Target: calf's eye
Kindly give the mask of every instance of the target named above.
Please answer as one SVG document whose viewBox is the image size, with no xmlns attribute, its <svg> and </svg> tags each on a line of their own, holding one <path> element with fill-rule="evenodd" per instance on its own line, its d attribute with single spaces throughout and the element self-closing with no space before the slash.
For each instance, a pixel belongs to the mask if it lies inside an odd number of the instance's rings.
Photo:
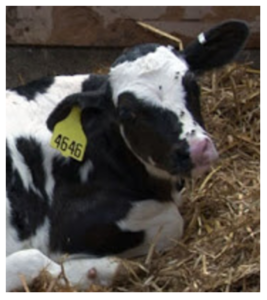
<svg viewBox="0 0 267 300">
<path fill-rule="evenodd" d="M 128 109 L 129 108 L 121 108 L 119 111 L 119 117 L 120 121 L 132 121 L 136 120 L 137 116 L 133 111 Z"/>
</svg>

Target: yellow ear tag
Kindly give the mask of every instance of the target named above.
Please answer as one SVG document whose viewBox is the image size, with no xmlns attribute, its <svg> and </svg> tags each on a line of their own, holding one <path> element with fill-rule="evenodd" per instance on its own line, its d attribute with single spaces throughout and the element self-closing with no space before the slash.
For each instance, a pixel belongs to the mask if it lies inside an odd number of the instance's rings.
<svg viewBox="0 0 267 300">
<path fill-rule="evenodd" d="M 87 143 L 87 139 L 84 133 L 81 123 L 81 112 L 80 107 L 74 106 L 71 111 L 69 115 L 63 120 L 57 123 L 54 128 L 53 134 L 51 139 L 50 144 L 53 148 L 59 150 L 63 156 L 67 157 L 71 157 L 76 160 L 81 161 L 83 160 L 84 155 Z"/>
</svg>

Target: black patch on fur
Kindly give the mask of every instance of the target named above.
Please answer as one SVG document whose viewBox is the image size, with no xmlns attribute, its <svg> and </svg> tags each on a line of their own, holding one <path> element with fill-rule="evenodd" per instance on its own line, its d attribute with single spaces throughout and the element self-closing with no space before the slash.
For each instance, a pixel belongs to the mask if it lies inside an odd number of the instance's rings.
<svg viewBox="0 0 267 300">
<path fill-rule="evenodd" d="M 131 248 L 137 246 L 143 242 L 144 236 L 144 232 L 137 232 L 121 231 L 116 222 L 124 218 L 127 214 L 131 207 L 129 196 L 118 190 L 118 186 L 107 186 L 103 177 L 103 185 L 93 180 L 88 186 L 74 185 L 67 189 L 59 189 L 56 194 L 52 209 L 53 213 L 51 220 L 50 245 L 52 250 L 70 253 L 83 253 L 92 254 L 100 256 L 116 254 Z M 58 216 L 57 212 L 60 213 L 60 222 L 58 222 Z"/>
<path fill-rule="evenodd" d="M 136 98 L 132 92 L 125 92 L 119 96 L 118 107 L 119 117 L 123 125 L 125 135 L 135 153 L 149 164 L 149 158 L 150 156 L 157 165 L 155 166 L 172 174 L 180 176 L 189 175 L 192 168 L 192 164 L 189 153 L 189 146 L 186 140 L 179 138 L 183 130 L 183 125 L 175 114 L 170 110 L 159 107 L 153 107 L 145 103 L 140 99 Z"/>
<path fill-rule="evenodd" d="M 148 53 L 155 52 L 158 47 L 162 45 L 159 44 L 153 43 L 149 44 L 142 44 L 134 47 L 128 50 L 127 48 L 124 53 L 112 64 L 112 67 L 118 66 L 118 65 L 123 63 L 127 61 L 132 62 L 130 61 L 134 61 L 139 58 L 148 54 Z"/>
<path fill-rule="evenodd" d="M 54 78 L 52 77 L 47 77 L 37 80 L 33 81 L 25 85 L 20 86 L 12 89 L 10 90 L 17 92 L 18 94 L 27 98 L 27 100 L 34 100 L 36 96 L 38 93 L 41 94 L 46 93 L 47 89 L 54 83 Z"/>
<path fill-rule="evenodd" d="M 80 184 L 80 178 L 79 171 L 81 166 L 82 166 L 80 162 L 72 159 L 70 158 L 68 162 L 64 157 L 58 156 L 54 157 L 52 166 L 53 166 L 52 174 L 55 180 L 57 185 L 72 184 Z"/>
<path fill-rule="evenodd" d="M 17 139 L 16 144 L 18 150 L 21 154 L 23 157 L 26 164 L 29 169 L 33 179 L 33 183 L 35 187 L 39 190 L 44 198 L 45 199 L 47 199 L 47 197 L 45 189 L 46 175 L 43 167 L 43 163 L 44 159 L 40 144 L 33 138 L 32 137 L 28 138 L 24 138 L 22 137 Z"/>
<path fill-rule="evenodd" d="M 16 228 L 20 240 L 24 240 L 34 235 L 39 227 L 42 226 L 49 211 L 48 203 L 42 198 L 34 192 L 31 188 L 27 191 L 24 187 L 20 176 L 16 170 L 12 174 L 11 184 L 10 182 L 9 187 L 7 190 L 7 195 L 9 199 L 11 208 L 11 224 Z"/>
<path fill-rule="evenodd" d="M 12 174 L 12 159 L 9 147 L 8 148 L 8 144 L 6 141 L 6 185 L 8 189 L 11 180 Z"/>
<path fill-rule="evenodd" d="M 17 170 L 12 168 L 12 159 L 9 149 L 7 145 L 7 195 L 9 199 L 11 208 L 11 224 L 16 228 L 20 240 L 24 240 L 34 235 L 39 227 L 43 225 L 45 218 L 48 214 L 49 208 L 47 198 L 44 190 L 45 178 L 42 164 L 43 158 L 38 143 L 33 139 L 29 139 L 19 138 L 17 141 L 17 147 L 23 157 L 24 161 L 32 175 L 34 186 L 40 191 L 41 195 L 33 191 L 31 187 L 27 190 L 24 186 L 21 178 Z"/>
<path fill-rule="evenodd" d="M 184 76 L 182 81 L 186 94 L 186 106 L 189 111 L 190 111 L 196 122 L 204 128 L 204 122 L 201 113 L 200 91 L 200 89 L 197 83 L 195 76 L 192 72 L 188 71 Z"/>
<path fill-rule="evenodd" d="M 88 92 L 100 89 L 103 85 L 107 83 L 108 79 L 108 77 L 107 75 L 103 75 L 91 74 L 88 79 L 83 82 L 82 87 L 82 92 Z"/>
</svg>

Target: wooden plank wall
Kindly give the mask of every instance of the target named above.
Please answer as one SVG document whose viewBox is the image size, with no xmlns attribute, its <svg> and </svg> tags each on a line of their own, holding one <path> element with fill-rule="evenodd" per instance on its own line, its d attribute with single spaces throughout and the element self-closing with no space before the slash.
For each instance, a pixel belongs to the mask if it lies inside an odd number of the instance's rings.
<svg viewBox="0 0 267 300">
<path fill-rule="evenodd" d="M 136 21 L 140 20 L 155 27 L 181 38 L 185 45 L 199 33 L 217 23 L 227 19 L 235 18 L 245 20 L 248 22 L 251 29 L 251 36 L 247 45 L 249 49 L 260 49 L 260 6 L 176 6 L 134 7 L 128 6 L 118 7 L 106 6 L 68 7 L 8 6 L 6 12 L 6 32 L 8 45 L 65 46 L 120 47 L 126 47 L 145 42 L 157 42 L 170 43 L 169 41 L 159 37 L 152 33 L 145 30 L 137 25 Z"/>
</svg>

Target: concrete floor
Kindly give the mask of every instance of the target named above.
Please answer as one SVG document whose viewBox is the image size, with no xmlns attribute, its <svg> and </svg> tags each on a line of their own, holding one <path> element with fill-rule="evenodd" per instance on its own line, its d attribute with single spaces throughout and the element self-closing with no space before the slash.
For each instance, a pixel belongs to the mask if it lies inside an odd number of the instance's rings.
<svg viewBox="0 0 267 300">
<path fill-rule="evenodd" d="M 66 48 L 60 47 L 56 48 L 40 47 L 14 47 L 8 46 L 6 53 L 6 86 L 9 88 L 17 86 L 38 78 L 46 76 L 64 74 L 79 74 L 92 73 L 101 70 L 107 70 L 110 65 L 120 54 L 124 50 L 120 48 Z M 238 60 L 245 61 L 254 61 L 254 68 L 260 68 L 260 50 L 254 50 L 252 51 L 244 51 L 239 55 Z"/>
</svg>

